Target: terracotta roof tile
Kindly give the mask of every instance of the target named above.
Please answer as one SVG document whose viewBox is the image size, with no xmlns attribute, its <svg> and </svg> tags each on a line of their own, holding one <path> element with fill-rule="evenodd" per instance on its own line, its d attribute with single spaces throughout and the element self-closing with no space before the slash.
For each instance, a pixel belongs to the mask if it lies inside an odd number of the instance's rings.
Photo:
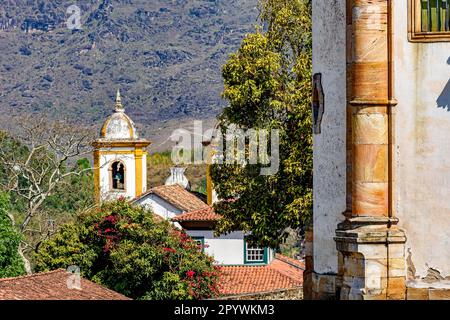
<svg viewBox="0 0 450 320">
<path fill-rule="evenodd" d="M 286 289 L 292 289 L 300 287 L 303 282 L 303 270 L 285 262 L 277 257 L 268 266 L 222 266 L 221 270 L 220 291 L 221 295 L 230 295 L 249 294 L 267 292 Z"/>
<path fill-rule="evenodd" d="M 277 253 L 276 255 L 276 259 L 286 262 L 288 264 L 290 264 L 303 270 L 305 269 L 305 264 L 303 261 L 291 258 Z"/>
<path fill-rule="evenodd" d="M 141 199 L 150 194 L 155 194 L 179 209 L 183 211 L 192 211 L 201 209 L 208 208 L 208 205 L 190 192 L 185 189 L 179 185 L 161 185 L 163 186 L 158 186 L 151 189 L 146 193 L 133 200 L 136 201 Z"/>
<path fill-rule="evenodd" d="M 213 208 L 208 206 L 206 208 L 189 212 L 184 213 L 172 218 L 172 221 L 180 222 L 185 221 L 215 221 L 219 220 L 221 216 L 215 213 Z"/>
<path fill-rule="evenodd" d="M 69 289 L 67 284 L 68 278 L 74 274 L 62 269 L 52 271 L 34 274 L 20 277 L 0 279 L 0 300 L 131 300 L 125 296 L 88 280 L 81 278 L 80 289 Z"/>
</svg>

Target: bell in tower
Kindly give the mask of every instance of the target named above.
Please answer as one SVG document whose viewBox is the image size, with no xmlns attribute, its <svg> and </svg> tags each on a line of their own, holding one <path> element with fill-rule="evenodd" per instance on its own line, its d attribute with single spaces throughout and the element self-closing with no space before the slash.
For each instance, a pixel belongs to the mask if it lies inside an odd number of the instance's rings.
<svg viewBox="0 0 450 320">
<path fill-rule="evenodd" d="M 105 121 L 101 129 L 100 136 L 93 144 L 94 148 L 94 179 L 96 202 L 117 199 L 122 197 L 132 199 L 137 197 L 146 191 L 146 166 L 147 154 L 146 147 L 151 144 L 148 140 L 139 138 L 137 131 L 133 122 L 125 113 L 125 109 L 122 103 L 121 92 L 117 90 L 115 105 L 113 112 Z"/>
</svg>

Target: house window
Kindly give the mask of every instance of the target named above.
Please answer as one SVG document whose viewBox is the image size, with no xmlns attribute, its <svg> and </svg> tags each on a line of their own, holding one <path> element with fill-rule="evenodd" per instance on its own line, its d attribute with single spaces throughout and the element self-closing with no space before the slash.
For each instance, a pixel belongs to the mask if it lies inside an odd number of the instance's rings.
<svg viewBox="0 0 450 320">
<path fill-rule="evenodd" d="M 409 27 L 408 25 L 409 33 L 409 40 L 413 42 L 429 42 L 450 41 L 450 0 L 409 0 Z"/>
<path fill-rule="evenodd" d="M 202 251 L 203 252 L 204 252 L 204 248 L 205 248 L 204 244 L 205 240 L 204 237 L 191 237 L 193 241 L 197 243 L 197 245 L 201 247 Z"/>
<path fill-rule="evenodd" d="M 248 264 L 259 263 L 267 263 L 267 248 L 261 248 L 248 244 L 247 241 L 244 241 L 244 263 Z"/>
<path fill-rule="evenodd" d="M 112 164 L 111 170 L 112 186 L 113 191 L 114 190 L 125 190 L 125 169 L 124 164 L 119 161 L 117 161 Z"/>
</svg>

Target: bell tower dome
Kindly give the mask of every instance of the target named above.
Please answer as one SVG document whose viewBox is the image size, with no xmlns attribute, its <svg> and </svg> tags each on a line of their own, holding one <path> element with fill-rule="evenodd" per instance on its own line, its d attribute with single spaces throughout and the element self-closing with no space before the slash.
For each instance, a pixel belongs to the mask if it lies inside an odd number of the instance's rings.
<svg viewBox="0 0 450 320">
<path fill-rule="evenodd" d="M 140 139 L 134 123 L 125 113 L 125 108 L 123 107 L 120 92 L 118 89 L 116 96 L 114 112 L 105 120 L 100 132 L 100 138 L 94 141 L 93 145 L 94 149 L 94 183 L 96 200 L 98 203 L 102 201 L 116 199 L 122 197 L 133 199 L 146 191 L 146 166 L 147 154 L 146 147 L 150 145 L 150 141 L 144 139 Z"/>
</svg>

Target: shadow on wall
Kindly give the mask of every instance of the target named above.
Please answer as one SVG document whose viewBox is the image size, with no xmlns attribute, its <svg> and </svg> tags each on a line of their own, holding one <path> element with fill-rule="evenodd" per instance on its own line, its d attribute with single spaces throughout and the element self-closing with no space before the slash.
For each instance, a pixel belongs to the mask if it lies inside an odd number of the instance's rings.
<svg viewBox="0 0 450 320">
<path fill-rule="evenodd" d="M 437 102 L 437 104 L 438 108 L 442 108 L 448 110 L 446 111 L 450 111 L 450 80 L 449 80 L 444 88 L 442 92 L 439 96 L 436 102 Z M 450 65 L 450 56 L 448 60 L 447 59 L 447 64 Z"/>
</svg>

